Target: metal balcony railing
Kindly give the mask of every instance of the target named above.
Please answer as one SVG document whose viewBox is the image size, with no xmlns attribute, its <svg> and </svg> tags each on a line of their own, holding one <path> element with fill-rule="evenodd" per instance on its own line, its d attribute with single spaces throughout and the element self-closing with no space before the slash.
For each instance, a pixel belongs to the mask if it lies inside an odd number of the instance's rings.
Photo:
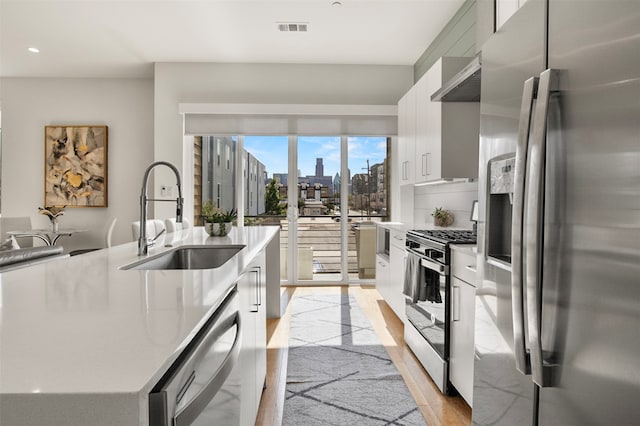
<svg viewBox="0 0 640 426">
<path fill-rule="evenodd" d="M 341 274 L 341 224 L 338 217 L 324 215 L 322 216 L 299 216 L 298 221 L 298 249 L 312 248 L 313 274 Z M 353 228 L 353 224 L 357 224 L 361 221 L 382 221 L 386 216 L 369 216 L 357 214 L 348 216 L 349 220 L 347 244 L 348 270 L 350 274 L 359 274 L 358 264 L 375 264 L 375 246 L 370 246 L 371 250 L 360 250 L 360 254 L 364 252 L 374 258 L 358 261 L 358 250 L 356 238 L 356 232 Z M 281 248 L 287 248 L 289 241 L 289 228 L 287 219 L 283 216 L 252 216 L 247 219 L 248 224 L 265 225 L 277 225 L 281 226 L 280 239 Z M 368 241 L 364 244 L 373 244 Z M 367 276 L 368 279 L 374 276 Z M 362 278 L 362 270 L 360 274 Z"/>
</svg>

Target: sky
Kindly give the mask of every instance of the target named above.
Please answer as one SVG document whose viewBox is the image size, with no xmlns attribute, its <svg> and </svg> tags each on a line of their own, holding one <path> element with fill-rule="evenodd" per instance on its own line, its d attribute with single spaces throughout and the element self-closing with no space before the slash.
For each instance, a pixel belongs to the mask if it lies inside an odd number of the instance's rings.
<svg viewBox="0 0 640 426">
<path fill-rule="evenodd" d="M 308 137 L 298 136 L 298 168 L 302 177 L 315 175 L 316 158 L 323 158 L 324 175 L 334 177 L 340 170 L 340 137 Z M 274 173 L 287 173 L 288 161 L 288 136 L 244 136 L 244 148 L 266 166 L 268 178 L 272 178 Z M 366 172 L 368 158 L 370 166 L 383 161 L 386 155 L 386 137 L 348 137 L 348 166 L 352 175 Z"/>
</svg>

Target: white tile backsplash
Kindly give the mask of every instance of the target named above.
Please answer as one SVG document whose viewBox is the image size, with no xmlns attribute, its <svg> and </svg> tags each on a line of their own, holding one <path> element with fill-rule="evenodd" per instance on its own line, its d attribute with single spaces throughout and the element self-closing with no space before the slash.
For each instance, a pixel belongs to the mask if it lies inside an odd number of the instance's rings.
<svg viewBox="0 0 640 426">
<path fill-rule="evenodd" d="M 435 185 L 420 186 L 414 187 L 414 227 L 417 229 L 426 225 L 432 225 L 433 221 L 432 212 L 438 207 L 451 211 L 455 216 L 455 220 L 452 227 L 468 229 L 472 228 L 472 222 L 470 222 L 470 218 L 472 202 L 478 198 L 478 184 L 476 180 L 475 182 L 460 182 Z"/>
</svg>

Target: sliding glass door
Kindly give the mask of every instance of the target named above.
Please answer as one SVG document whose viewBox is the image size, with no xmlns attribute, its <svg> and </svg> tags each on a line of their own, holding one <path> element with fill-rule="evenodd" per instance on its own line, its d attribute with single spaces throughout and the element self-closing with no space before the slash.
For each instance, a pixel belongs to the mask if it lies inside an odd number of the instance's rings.
<svg viewBox="0 0 640 426">
<path fill-rule="evenodd" d="M 341 136 L 299 136 L 296 143 L 297 157 L 297 201 L 298 217 L 296 221 L 297 232 L 296 245 L 298 271 L 297 284 L 314 283 L 344 283 L 348 280 L 342 262 L 343 235 L 340 220 L 341 144 Z"/>
<path fill-rule="evenodd" d="M 341 284 L 375 279 L 375 222 L 386 219 L 388 208 L 388 139 L 384 137 L 330 136 L 211 136 L 195 137 L 201 139 L 202 177 L 195 180 L 201 182 L 202 188 L 195 188 L 196 198 L 203 202 L 208 200 L 225 209 L 238 206 L 245 225 L 275 225 L 281 227 L 281 279 L 284 284 Z M 198 200 L 194 200 L 196 216 L 198 212 Z"/>
<path fill-rule="evenodd" d="M 281 228 L 281 278 L 284 283 L 297 284 L 314 283 L 346 283 L 348 279 L 342 264 L 342 231 L 339 220 L 341 159 L 341 137 L 255 136 L 243 136 L 243 142 L 246 153 L 245 180 L 248 187 L 245 194 L 245 221 L 250 224 L 278 224 Z M 262 189 L 262 204 L 255 208 L 255 204 L 259 202 Z"/>
<path fill-rule="evenodd" d="M 350 281 L 367 280 L 375 279 L 376 247 L 377 234 L 375 222 L 387 220 L 388 212 L 389 179 L 390 175 L 388 156 L 391 141 L 386 137 L 348 136 L 347 140 L 348 148 L 348 168 L 349 172 L 348 205 L 348 220 L 350 225 L 348 231 L 348 238 L 350 242 L 349 271 Z"/>
</svg>

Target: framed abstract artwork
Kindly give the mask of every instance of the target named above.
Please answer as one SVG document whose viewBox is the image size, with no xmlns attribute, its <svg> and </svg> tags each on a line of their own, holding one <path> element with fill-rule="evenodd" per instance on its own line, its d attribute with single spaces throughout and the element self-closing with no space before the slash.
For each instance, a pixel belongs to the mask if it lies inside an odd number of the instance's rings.
<svg viewBox="0 0 640 426">
<path fill-rule="evenodd" d="M 75 126 L 67 125 L 45 126 L 45 189 L 44 206 L 89 207 L 107 207 L 107 126 L 93 125 Z"/>
</svg>

